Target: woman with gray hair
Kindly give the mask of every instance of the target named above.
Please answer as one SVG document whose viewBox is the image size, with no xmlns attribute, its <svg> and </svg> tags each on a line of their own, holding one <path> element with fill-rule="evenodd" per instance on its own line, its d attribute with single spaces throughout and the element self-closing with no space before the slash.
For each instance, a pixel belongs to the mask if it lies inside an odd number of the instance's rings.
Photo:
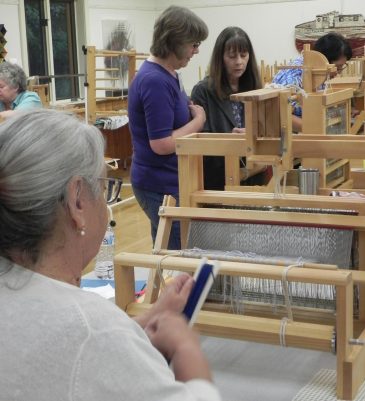
<svg viewBox="0 0 365 401">
<path fill-rule="evenodd" d="M 177 138 L 192 133 L 201 131 L 205 121 L 205 113 L 203 108 L 190 102 L 185 92 L 179 75 L 176 70 L 186 67 L 192 57 L 199 52 L 200 43 L 208 37 L 208 29 L 206 25 L 198 16 L 188 9 L 183 7 L 171 6 L 161 13 L 155 22 L 151 50 L 151 55 L 143 64 L 136 75 L 129 89 L 128 100 L 129 125 L 131 130 L 133 146 L 133 154 L 131 170 L 131 181 L 136 199 L 150 220 L 152 240 L 155 240 L 159 218 L 158 211 L 165 194 L 169 194 L 179 201 L 177 158 L 175 151 L 175 142 Z M 181 249 L 179 227 L 175 221 L 172 228 L 168 249 Z"/>
<path fill-rule="evenodd" d="M 42 108 L 42 103 L 37 93 L 31 91 L 27 91 L 27 80 L 26 75 L 22 68 L 16 64 L 13 64 L 8 62 L 0 63 L 0 117 L 5 118 L 11 116 L 16 111 L 37 108 Z"/>
<path fill-rule="evenodd" d="M 107 208 L 103 193 L 108 180 L 105 175 L 104 144 L 101 133 L 94 127 L 86 125 L 73 116 L 49 110 L 39 110 L 17 114 L 0 125 L 0 313 L 1 331 L 0 354 L 0 377 L 1 399 L 22 401 L 63 400 L 115 401 L 126 400 L 142 401 L 185 400 L 219 401 L 219 396 L 211 381 L 209 368 L 203 355 L 197 338 L 180 315 L 192 286 L 192 277 L 181 274 L 167 287 L 153 307 L 134 321 L 111 302 L 79 288 L 82 270 L 97 253 L 107 226 Z M 172 362 L 171 371 L 166 359 Z"/>
</svg>

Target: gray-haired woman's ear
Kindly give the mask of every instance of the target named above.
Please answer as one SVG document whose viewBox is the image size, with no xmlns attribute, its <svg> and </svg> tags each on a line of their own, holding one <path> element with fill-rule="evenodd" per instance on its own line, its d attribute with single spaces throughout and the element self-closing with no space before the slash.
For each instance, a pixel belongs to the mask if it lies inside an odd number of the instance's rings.
<svg viewBox="0 0 365 401">
<path fill-rule="evenodd" d="M 97 178 L 102 175 L 104 168 L 104 140 L 99 130 L 92 126 L 87 125 L 72 115 L 45 109 L 27 112 L 20 112 L 0 124 L 0 225 L 2 233 L 0 237 L 0 255 L 9 257 L 11 250 L 15 248 L 26 253 L 34 263 L 37 261 L 42 243 L 52 233 L 58 214 L 58 208 L 63 208 L 67 197 L 67 185 L 70 179 L 75 176 L 81 176 L 89 186 L 92 194 L 96 197 L 101 189 Z"/>
</svg>

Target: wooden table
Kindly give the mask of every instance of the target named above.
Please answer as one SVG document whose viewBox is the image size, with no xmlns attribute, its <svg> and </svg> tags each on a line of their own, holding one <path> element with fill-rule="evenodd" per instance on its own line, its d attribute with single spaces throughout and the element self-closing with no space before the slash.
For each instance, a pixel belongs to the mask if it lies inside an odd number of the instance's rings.
<svg viewBox="0 0 365 401">
<path fill-rule="evenodd" d="M 130 165 L 132 157 L 132 146 L 131 137 L 128 124 L 124 125 L 124 126 L 114 130 L 110 130 L 100 129 L 106 141 L 106 150 L 105 154 L 111 158 L 120 159 L 124 169 L 127 169 L 128 165 Z"/>
</svg>

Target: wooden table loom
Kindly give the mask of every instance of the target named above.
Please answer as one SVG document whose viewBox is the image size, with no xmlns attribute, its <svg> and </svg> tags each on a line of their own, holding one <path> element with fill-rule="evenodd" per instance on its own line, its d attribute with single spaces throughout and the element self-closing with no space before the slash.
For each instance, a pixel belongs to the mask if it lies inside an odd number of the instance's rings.
<svg viewBox="0 0 365 401">
<path fill-rule="evenodd" d="M 291 125 L 291 111 L 290 100 L 292 96 L 289 90 L 271 89 L 262 89 L 233 95 L 231 99 L 244 102 L 245 106 L 246 134 L 214 133 L 203 133 L 191 134 L 177 140 L 176 150 L 179 166 L 180 204 L 186 206 L 193 205 L 189 199 L 191 193 L 203 189 L 203 156 L 223 156 L 225 160 L 225 189 L 239 191 L 253 191 L 273 192 L 275 188 L 275 178 L 283 183 L 283 178 L 287 172 L 291 173 L 294 159 L 364 159 L 365 151 L 365 142 L 363 137 L 355 135 L 292 134 Z M 248 173 L 257 166 L 270 165 L 274 167 L 276 174 L 267 186 L 259 187 L 241 186 L 242 172 L 240 168 L 240 157 L 246 157 Z M 365 182 L 365 174 L 356 172 L 356 180 L 353 179 L 351 171 L 351 177 L 337 184 L 337 188 L 363 190 Z M 328 193 L 334 188 L 321 185 L 319 192 L 323 194 Z M 286 187 L 287 192 L 298 193 L 297 185 Z M 320 175 L 320 183 L 326 183 L 325 178 Z"/>
<path fill-rule="evenodd" d="M 287 321 L 284 336 L 281 318 L 286 309 L 277 315 L 269 313 L 267 309 L 250 311 L 245 315 L 239 315 L 227 312 L 219 306 L 209 305 L 209 310 L 203 310 L 198 317 L 197 326 L 202 333 L 209 335 L 319 350 L 333 351 L 335 343 L 337 354 L 337 394 L 339 398 L 353 399 L 359 387 L 365 379 L 365 347 L 361 345 L 354 345 L 354 330 L 360 341 L 365 340 L 365 307 L 360 303 L 359 317 L 354 318 L 353 307 L 353 288 L 355 284 L 360 286 L 360 300 L 364 299 L 365 272 L 361 271 L 342 270 L 330 265 L 319 265 L 314 263 L 305 268 L 291 268 L 286 275 L 288 282 L 299 282 L 335 285 L 336 289 L 336 315 L 319 311 L 310 310 L 302 314 L 300 310 L 294 310 L 294 320 Z M 249 205 L 283 207 L 291 207 L 354 210 L 358 211 L 358 216 L 346 216 L 297 212 L 255 211 L 191 207 L 173 207 L 173 199 L 167 198 L 160 211 L 160 222 L 156 239 L 154 255 L 121 253 L 115 257 L 116 304 L 132 316 L 137 315 L 149 307 L 149 303 L 139 304 L 135 303 L 134 288 L 134 266 L 142 266 L 153 269 L 161 268 L 171 270 L 193 272 L 199 263 L 197 259 L 175 256 L 176 252 L 166 250 L 172 222 L 175 218 L 188 224 L 192 220 L 227 221 L 243 223 L 253 223 L 268 222 L 274 225 L 284 224 L 305 226 L 310 225 L 341 228 L 351 228 L 358 231 L 359 239 L 358 251 L 360 267 L 365 268 L 364 260 L 365 252 L 365 203 L 358 200 L 337 198 L 322 196 L 288 195 L 284 198 L 277 198 L 273 194 L 237 193 L 224 191 L 220 203 L 239 206 Z M 286 267 L 261 264 L 221 261 L 220 274 L 281 280 Z M 209 194 L 199 194 L 199 203 L 212 203 L 211 190 Z M 151 292 L 151 303 L 155 300 L 158 294 L 158 287 Z"/>
<path fill-rule="evenodd" d="M 329 63 L 324 55 L 316 51 L 310 50 L 309 45 L 304 45 L 302 66 L 283 66 L 278 68 L 296 69 L 303 68 L 303 88 L 294 97 L 302 106 L 302 133 L 311 135 L 346 134 L 357 134 L 365 118 L 363 113 L 356 117 L 353 125 L 351 127 L 351 101 L 354 91 L 358 92 L 359 82 L 355 84 L 348 79 L 336 78 L 329 81 L 330 75 L 336 73 L 336 66 Z M 320 172 L 320 186 L 333 188 L 340 186 L 351 188 L 352 183 L 350 175 L 350 161 L 346 159 L 310 159 L 304 158 L 301 165 L 306 168 L 317 168 Z M 234 97 L 236 101 L 242 101 L 246 103 L 247 99 L 243 98 L 239 95 Z M 246 118 L 251 119 L 255 117 L 250 111 Z M 335 84 L 339 80 L 343 80 L 341 85 Z M 258 133 L 262 134 L 261 128 Z"/>
<path fill-rule="evenodd" d="M 333 136 L 291 135 L 289 97 L 288 91 L 262 90 L 248 96 L 258 96 L 265 100 L 270 100 L 261 111 L 256 103 L 251 114 L 263 116 L 265 122 L 273 113 L 266 113 L 265 109 L 270 109 L 275 113 L 276 107 L 280 107 L 280 119 L 276 118 L 269 124 L 272 136 L 259 136 L 249 129 L 245 135 L 227 134 L 192 134 L 177 140 L 177 151 L 179 162 L 180 207 L 174 207 L 174 200 L 167 197 L 160 211 L 160 221 L 155 244 L 154 255 L 144 254 L 119 253 L 115 258 L 116 304 L 131 315 L 137 315 L 147 308 L 157 298 L 159 289 L 159 275 L 149 282 L 149 291 L 144 304 L 135 304 L 134 287 L 134 266 L 141 266 L 153 269 L 163 269 L 193 272 L 198 264 L 197 260 L 166 250 L 173 219 L 181 220 L 182 249 L 186 246 L 190 222 L 194 220 L 217 221 L 234 221 L 240 223 L 266 223 L 277 225 L 315 226 L 350 229 L 358 231 L 359 241 L 358 250 L 359 262 L 357 271 L 339 269 L 335 266 L 313 263 L 304 268 L 291 268 L 286 275 L 286 281 L 334 285 L 336 289 L 336 316 L 311 310 L 303 314 L 294 312 L 294 320 L 286 321 L 284 329 L 281 318 L 286 309 L 277 316 L 272 316 L 266 309 L 251 312 L 247 315 L 232 314 L 219 307 L 213 310 L 211 305 L 200 313 L 197 325 L 203 333 L 216 336 L 306 348 L 331 351 L 336 343 L 337 359 L 337 395 L 341 398 L 353 399 L 365 378 L 365 347 L 353 343 L 365 340 L 365 311 L 360 302 L 359 316 L 354 319 L 353 300 L 354 284 L 358 285 L 360 300 L 364 299 L 365 269 L 365 202 L 358 199 L 316 196 L 250 192 L 239 191 L 239 156 L 246 156 L 250 163 L 274 164 L 280 176 L 290 168 L 294 157 L 317 157 L 328 158 L 335 157 L 362 158 L 365 153 L 365 139 L 358 136 Z M 233 261 L 222 261 L 220 274 L 281 280 L 286 267 Z M 232 186 L 226 186 L 226 191 L 206 191 L 203 187 L 203 155 L 220 155 L 226 158 L 226 181 Z M 302 212 L 258 211 L 233 209 L 215 209 L 216 204 L 230 206 L 259 206 L 355 210 L 356 216 L 346 216 L 323 213 L 314 214 Z M 358 338 L 354 339 L 354 328 Z"/>
</svg>

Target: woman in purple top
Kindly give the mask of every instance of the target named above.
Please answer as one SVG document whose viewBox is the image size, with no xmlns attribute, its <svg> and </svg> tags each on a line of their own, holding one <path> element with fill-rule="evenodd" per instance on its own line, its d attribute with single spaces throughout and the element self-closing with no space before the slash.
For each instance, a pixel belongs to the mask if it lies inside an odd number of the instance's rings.
<svg viewBox="0 0 365 401">
<path fill-rule="evenodd" d="M 166 193 L 175 197 L 178 203 L 178 179 L 177 158 L 175 152 L 175 142 L 176 138 L 192 133 L 201 131 L 205 121 L 205 112 L 201 106 L 191 104 L 184 90 L 178 74 L 176 70 L 186 66 L 194 55 L 198 53 L 200 43 L 207 38 L 208 28 L 202 20 L 187 8 L 172 6 L 164 11 L 155 22 L 151 51 L 151 55 L 140 68 L 129 89 L 128 100 L 128 110 L 133 146 L 133 156 L 131 170 L 131 180 L 134 193 L 138 202 L 150 220 L 151 224 L 151 234 L 154 243 L 159 219 L 158 210 Z M 169 243 L 169 249 L 181 249 L 180 240 L 179 226 L 174 223 Z"/>
</svg>

